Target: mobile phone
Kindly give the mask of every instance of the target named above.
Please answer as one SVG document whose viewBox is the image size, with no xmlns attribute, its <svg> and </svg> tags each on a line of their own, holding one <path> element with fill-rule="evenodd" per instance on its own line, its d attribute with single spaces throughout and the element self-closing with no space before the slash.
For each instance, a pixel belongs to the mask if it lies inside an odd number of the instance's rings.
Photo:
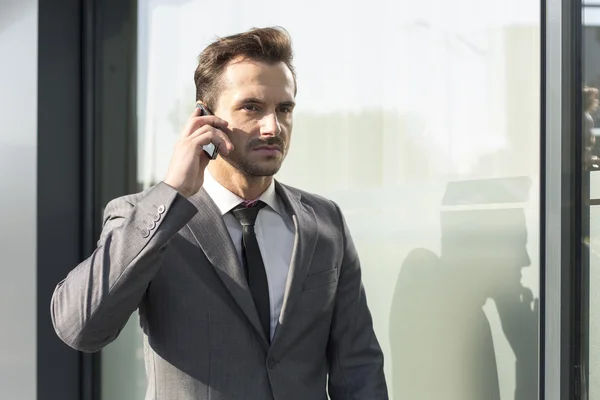
<svg viewBox="0 0 600 400">
<path fill-rule="evenodd" d="M 204 152 L 208 155 L 211 160 L 213 160 L 217 158 L 219 150 L 219 147 L 214 145 L 213 143 L 209 143 L 209 144 L 203 146 L 203 148 Z M 197 108 L 200 108 L 201 111 L 200 116 L 210 115 L 214 115 L 208 108 L 202 104 L 198 103 L 196 105 Z"/>
</svg>

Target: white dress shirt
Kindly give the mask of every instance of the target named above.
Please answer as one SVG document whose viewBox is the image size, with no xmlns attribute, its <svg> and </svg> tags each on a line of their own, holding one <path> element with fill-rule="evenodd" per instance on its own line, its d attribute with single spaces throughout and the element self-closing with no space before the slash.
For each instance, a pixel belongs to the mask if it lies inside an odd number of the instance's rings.
<svg viewBox="0 0 600 400">
<path fill-rule="evenodd" d="M 270 335 L 272 340 L 277 325 L 282 307 L 295 237 L 295 229 L 291 218 L 287 213 L 284 206 L 275 191 L 275 185 L 274 181 L 257 200 L 261 200 L 267 205 L 259 211 L 255 224 L 255 232 L 268 279 L 271 321 L 270 328 Z M 224 221 L 237 251 L 238 257 L 242 266 L 242 226 L 230 211 L 245 200 L 231 192 L 216 181 L 206 168 L 203 187 L 215 203 L 223 216 Z"/>
</svg>

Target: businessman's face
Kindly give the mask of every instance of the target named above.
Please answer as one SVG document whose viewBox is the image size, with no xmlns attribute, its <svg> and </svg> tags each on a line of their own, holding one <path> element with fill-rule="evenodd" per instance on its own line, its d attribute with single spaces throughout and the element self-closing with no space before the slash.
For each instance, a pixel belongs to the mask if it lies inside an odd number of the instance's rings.
<svg viewBox="0 0 600 400">
<path fill-rule="evenodd" d="M 288 151 L 293 122 L 292 114 L 295 104 L 294 99 L 295 87 L 292 73 L 284 62 L 271 64 L 250 60 L 234 60 L 226 67 L 221 77 L 219 97 L 214 111 L 217 116 L 229 122 L 230 140 L 236 149 L 221 158 L 247 176 L 271 176 L 278 172 Z"/>
</svg>

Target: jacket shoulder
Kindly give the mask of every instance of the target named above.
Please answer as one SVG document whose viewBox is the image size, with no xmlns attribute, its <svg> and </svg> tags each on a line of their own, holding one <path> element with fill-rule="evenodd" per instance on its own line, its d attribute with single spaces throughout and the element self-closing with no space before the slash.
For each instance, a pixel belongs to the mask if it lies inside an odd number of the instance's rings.
<svg viewBox="0 0 600 400">
<path fill-rule="evenodd" d="M 109 215 L 116 214 L 126 214 L 130 211 L 145 197 L 156 187 L 156 185 L 148 188 L 142 191 L 136 193 L 124 195 L 113 199 L 107 203 L 104 209 L 103 213 L 106 219 Z"/>
<path fill-rule="evenodd" d="M 290 193 L 300 198 L 302 202 L 310 206 L 314 209 L 317 214 L 325 212 L 332 214 L 337 214 L 341 213 L 340 208 L 336 202 L 321 195 L 313 193 L 294 187 L 290 186 L 286 184 L 278 183 Z"/>
<path fill-rule="evenodd" d="M 143 198 L 157 186 L 148 187 L 148 188 L 142 191 L 117 197 L 113 199 L 108 203 L 106 207 L 112 204 L 124 203 L 128 203 L 134 206 Z"/>
</svg>

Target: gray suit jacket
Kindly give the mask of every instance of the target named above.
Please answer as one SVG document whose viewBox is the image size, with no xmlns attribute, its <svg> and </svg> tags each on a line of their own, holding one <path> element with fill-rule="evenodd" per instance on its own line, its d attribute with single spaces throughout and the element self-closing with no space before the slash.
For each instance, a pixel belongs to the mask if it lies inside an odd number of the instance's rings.
<svg viewBox="0 0 600 400">
<path fill-rule="evenodd" d="M 187 200 L 166 184 L 160 184 L 144 192 L 112 200 L 106 207 L 104 225 L 97 249 L 56 286 L 51 305 L 52 320 L 58 336 L 68 345 L 83 352 L 96 352 L 114 340 L 135 310 L 139 309 L 140 325 L 144 332 L 145 357 L 148 385 L 146 399 L 167 400 L 239 400 L 243 399 L 322 400 L 327 398 L 327 385 L 331 399 L 379 400 L 388 398 L 383 369 L 383 355 L 374 333 L 362 283 L 358 256 L 338 205 L 328 200 L 276 183 L 276 188 L 296 226 L 296 237 L 280 322 L 270 345 L 265 336 L 233 244 L 217 207 L 204 190 Z"/>
</svg>

